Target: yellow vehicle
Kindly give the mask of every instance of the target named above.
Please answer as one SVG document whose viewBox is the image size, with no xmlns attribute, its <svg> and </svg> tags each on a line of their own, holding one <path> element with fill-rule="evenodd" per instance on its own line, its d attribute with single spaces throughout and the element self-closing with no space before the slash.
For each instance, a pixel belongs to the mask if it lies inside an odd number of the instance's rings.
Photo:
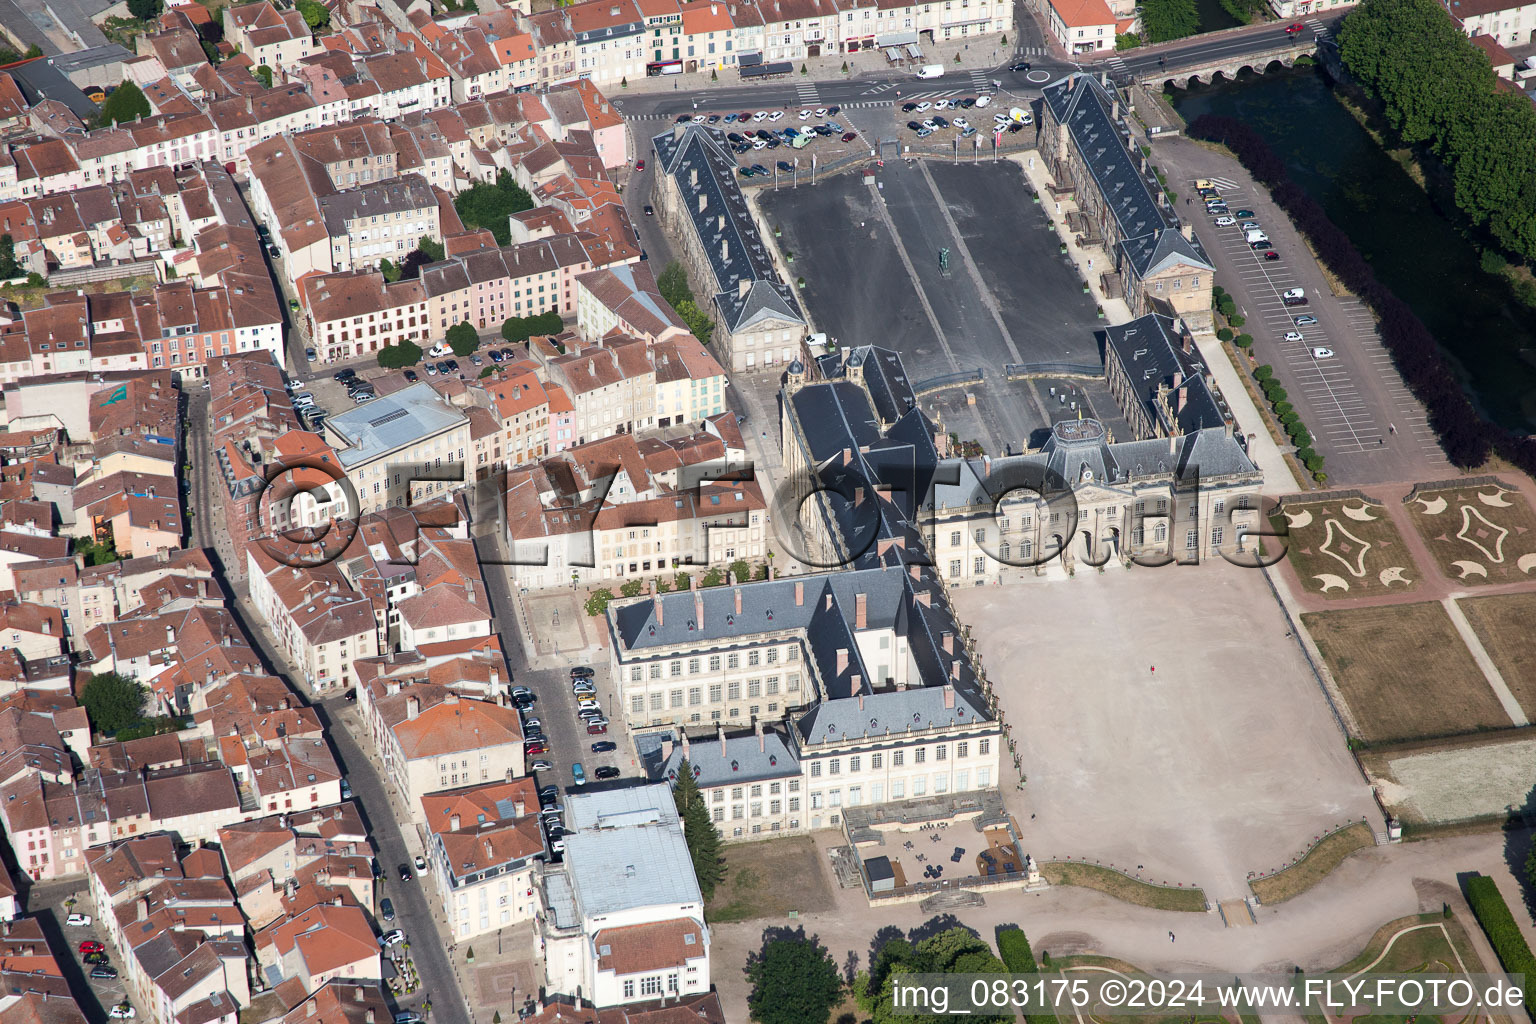
<svg viewBox="0 0 1536 1024">
<path fill-rule="evenodd" d="M 1197 190 L 1213 189 L 1214 187 L 1209 180 L 1200 179 L 1195 182 Z"/>
<path fill-rule="evenodd" d="M 88 99 L 93 103 L 100 104 L 104 102 L 106 98 L 106 93 L 102 90 L 98 88 L 92 90 L 86 94 Z"/>
</svg>

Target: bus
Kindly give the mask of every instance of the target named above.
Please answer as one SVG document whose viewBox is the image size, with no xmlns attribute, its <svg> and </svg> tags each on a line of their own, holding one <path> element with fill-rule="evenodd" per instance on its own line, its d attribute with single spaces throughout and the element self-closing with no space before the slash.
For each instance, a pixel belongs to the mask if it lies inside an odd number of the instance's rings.
<svg viewBox="0 0 1536 1024">
<path fill-rule="evenodd" d="M 681 60 L 651 62 L 647 64 L 646 73 L 648 77 L 656 77 L 681 74 L 683 70 L 683 64 Z"/>
</svg>

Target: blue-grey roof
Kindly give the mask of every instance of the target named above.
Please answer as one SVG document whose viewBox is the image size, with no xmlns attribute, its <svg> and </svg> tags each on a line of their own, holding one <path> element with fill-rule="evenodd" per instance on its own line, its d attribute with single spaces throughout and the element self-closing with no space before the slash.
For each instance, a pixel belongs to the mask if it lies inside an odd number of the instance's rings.
<svg viewBox="0 0 1536 1024">
<path fill-rule="evenodd" d="M 1182 259 L 1211 270 L 1211 264 L 1197 241 L 1183 238 L 1176 213 L 1161 203 L 1162 187 L 1138 168 L 1113 114 L 1113 100 L 1094 75 L 1078 71 L 1044 87 L 1043 101 L 1056 122 L 1066 125 L 1075 145 L 1117 224 L 1122 251 L 1142 278 L 1174 259 Z"/>
<path fill-rule="evenodd" d="M 851 353 L 850 359 L 857 357 L 862 368 L 865 382 L 881 420 L 890 423 L 900 419 L 918 404 L 899 355 L 892 350 L 875 346 L 864 346 Z"/>
<path fill-rule="evenodd" d="M 570 875 L 565 872 L 546 872 L 543 877 L 543 884 L 546 907 L 553 918 L 556 927 L 562 929 L 570 929 L 579 927 L 581 923 L 576 907 L 575 895 L 571 885 Z"/>
<path fill-rule="evenodd" d="M 1205 376 L 1206 368 L 1197 351 L 1184 352 L 1182 335 L 1172 318 L 1154 312 L 1125 324 L 1107 328 L 1106 359 L 1118 363 L 1123 369 L 1137 400 L 1155 422 L 1161 423 L 1165 433 L 1190 433 L 1203 428 L 1224 426 L 1227 420 L 1226 411 L 1210 388 Z M 1160 386 L 1173 387 L 1176 374 L 1183 395 L 1181 404 L 1176 393 L 1169 397 L 1174 409 L 1173 423 L 1169 423 L 1158 398 Z"/>
<path fill-rule="evenodd" d="M 966 726 L 990 721 L 975 694 L 940 686 L 926 686 L 866 695 L 862 702 L 855 699 L 825 702 L 812 709 L 797 724 L 806 745 L 919 732 L 928 729 Z"/>
<path fill-rule="evenodd" d="M 566 862 L 578 908 L 587 919 L 638 907 L 703 903 L 670 787 L 657 783 L 567 795 L 567 827 L 575 833 L 564 837 Z"/>
<path fill-rule="evenodd" d="M 334 443 L 339 461 L 344 468 L 355 466 L 449 429 L 468 419 L 463 412 L 444 401 L 427 382 L 419 382 L 329 419 L 325 428 L 339 443 Z"/>
<path fill-rule="evenodd" d="M 720 739 L 706 739 L 690 743 L 687 756 L 693 769 L 696 783 L 703 788 L 798 777 L 801 771 L 799 760 L 785 736 L 773 729 L 764 729 L 761 735 L 750 732 L 725 738 L 723 751 Z M 654 780 L 675 784 L 676 773 L 685 756 L 682 746 L 678 741 L 667 758 L 647 765 L 648 772 Z"/>
<path fill-rule="evenodd" d="M 660 168 L 674 179 L 692 228 L 710 262 L 717 292 L 711 298 L 729 329 L 735 333 L 769 316 L 804 325 L 805 321 L 792 290 L 779 277 L 736 179 L 737 162 L 727 150 L 723 131 L 702 125 L 685 123 L 654 137 L 652 141 Z"/>
</svg>

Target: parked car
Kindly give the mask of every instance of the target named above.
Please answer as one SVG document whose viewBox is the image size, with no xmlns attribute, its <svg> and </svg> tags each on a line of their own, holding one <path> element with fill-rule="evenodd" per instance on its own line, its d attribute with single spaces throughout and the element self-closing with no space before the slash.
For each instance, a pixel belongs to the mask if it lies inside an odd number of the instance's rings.
<svg viewBox="0 0 1536 1024">
<path fill-rule="evenodd" d="M 924 126 L 920 123 L 916 121 L 910 121 L 905 125 L 909 130 L 916 131 L 920 131 Z"/>
<path fill-rule="evenodd" d="M 72 913 L 67 916 L 66 925 L 73 927 L 89 927 L 92 923 L 92 918 L 88 915 L 77 913 Z"/>
<path fill-rule="evenodd" d="M 357 373 L 355 369 L 345 368 L 332 375 L 334 380 L 340 382 L 344 382 L 357 377 Z"/>
<path fill-rule="evenodd" d="M 595 676 L 595 670 L 589 666 L 574 666 L 568 672 L 573 679 L 578 678 L 591 678 Z"/>
<path fill-rule="evenodd" d="M 1256 240 L 1250 243 L 1250 248 L 1255 251 L 1267 251 L 1268 246 L 1272 243 L 1266 238 L 1264 239 Z"/>
<path fill-rule="evenodd" d="M 529 688 L 525 686 L 515 686 L 511 692 L 511 696 L 514 701 L 525 700 L 530 703 L 534 702 L 536 699 L 534 692 Z"/>
<path fill-rule="evenodd" d="M 954 118 L 952 123 L 957 127 L 962 129 L 969 128 L 970 124 L 966 118 L 958 116 Z"/>
<path fill-rule="evenodd" d="M 86 954 L 83 958 L 83 962 L 89 965 L 103 965 L 109 963 L 109 957 L 104 951 L 102 952 L 94 952 Z"/>
<path fill-rule="evenodd" d="M 910 113 L 918 109 L 918 104 L 914 102 L 909 102 L 902 105 L 901 110 L 904 113 Z"/>
<path fill-rule="evenodd" d="M 612 766 L 603 766 L 596 769 L 595 773 L 595 778 L 600 781 L 618 778 L 621 774 L 619 768 Z"/>
<path fill-rule="evenodd" d="M 1299 342 L 1304 340 L 1304 335 L 1298 331 L 1289 331 L 1284 334 L 1284 340 L 1291 342 Z"/>
<path fill-rule="evenodd" d="M 960 137 L 967 139 L 972 138 L 978 134 L 978 130 L 974 127 L 967 127 L 960 132 Z"/>
<path fill-rule="evenodd" d="M 409 368 L 405 368 L 403 371 L 403 378 L 409 383 L 414 383 L 419 381 L 419 376 L 415 371 Z M 355 700 L 355 695 L 353 699 Z"/>
<path fill-rule="evenodd" d="M 736 122 L 740 117 L 735 112 L 726 114 L 723 118 L 724 123 L 728 124 Z"/>
<path fill-rule="evenodd" d="M 136 1017 L 136 1012 L 132 1006 L 126 1002 L 115 1006 L 109 1012 L 109 1017 L 116 1019 L 132 1019 Z"/>
<path fill-rule="evenodd" d="M 934 129 L 927 127 L 920 127 L 916 133 L 916 137 L 920 139 L 925 138 L 933 134 Z"/>
<path fill-rule="evenodd" d="M 601 753 L 616 751 L 616 742 L 604 740 L 591 744 L 590 750 L 594 753 Z"/>
<path fill-rule="evenodd" d="M 933 105 L 927 101 L 921 101 L 916 105 L 916 110 L 920 112 L 929 110 Z"/>
<path fill-rule="evenodd" d="M 1254 218 L 1256 215 L 1253 210 L 1245 209 L 1239 209 L 1234 215 L 1240 218 Z"/>
<path fill-rule="evenodd" d="M 771 122 L 776 122 L 780 120 L 784 117 L 784 111 L 774 111 L 769 115 L 768 120 Z"/>
<path fill-rule="evenodd" d="M 1323 359 L 1332 357 L 1334 354 L 1331 349 L 1324 347 L 1314 347 L 1312 350 L 1312 355 L 1314 359 Z"/>
<path fill-rule="evenodd" d="M 1236 222 L 1232 216 L 1224 215 L 1216 218 L 1214 222 L 1216 226 L 1225 227 L 1234 225 Z"/>
<path fill-rule="evenodd" d="M 547 771 L 553 769 L 553 764 L 545 760 L 535 760 L 528 765 L 529 770 L 534 771 Z"/>
<path fill-rule="evenodd" d="M 407 882 L 411 881 L 413 877 L 409 863 L 401 863 L 398 867 L 398 872 L 401 882 Z"/>
<path fill-rule="evenodd" d="M 438 372 L 435 364 L 429 362 L 429 363 L 424 364 L 424 369 L 428 376 L 436 376 Z"/>
<path fill-rule="evenodd" d="M 342 779 L 340 782 L 340 794 L 343 800 L 348 800 L 353 799 L 354 794 L 348 780 Z"/>
<path fill-rule="evenodd" d="M 1284 306 L 1304 306 L 1309 304 L 1309 299 L 1303 295 L 1292 298 L 1288 297 L 1283 299 Z"/>
<path fill-rule="evenodd" d="M 573 784 L 577 786 L 585 785 L 587 780 L 583 765 L 579 761 L 572 764 L 572 770 Z"/>
<path fill-rule="evenodd" d="M 101 942 L 94 940 L 84 940 L 78 944 L 78 951 L 82 955 L 104 951 L 104 946 Z"/>
<path fill-rule="evenodd" d="M 1303 314 L 1294 318 L 1294 323 L 1299 326 L 1304 326 L 1313 325 L 1318 322 L 1315 316 L 1308 314 Z"/>
<path fill-rule="evenodd" d="M 394 907 L 391 900 L 386 897 L 380 900 L 379 908 L 381 917 L 386 923 L 391 922 L 395 919 L 395 914 Z"/>
<path fill-rule="evenodd" d="M 844 133 L 841 137 L 841 141 L 845 143 L 854 141 L 857 137 L 856 133 L 852 131 Z"/>
<path fill-rule="evenodd" d="M 91 970 L 90 975 L 93 979 L 106 980 L 113 980 L 118 978 L 118 971 L 113 967 L 105 965 L 100 965 Z"/>
<path fill-rule="evenodd" d="M 385 947 L 401 943 L 405 941 L 405 935 L 403 931 L 399 929 L 394 929 L 381 936 L 378 941 L 381 947 Z"/>
<path fill-rule="evenodd" d="M 776 163 L 778 170 L 784 173 L 791 173 L 794 171 L 794 167 L 787 161 L 781 160 Z"/>
<path fill-rule="evenodd" d="M 403 1011 L 394 1015 L 394 1024 L 423 1024 L 423 1019 L 420 1014 L 413 1011 Z"/>
<path fill-rule="evenodd" d="M 1305 297 L 1305 288 L 1297 287 L 1286 290 L 1283 294 L 1282 299 L 1292 299 Z"/>
<path fill-rule="evenodd" d="M 1274 251 L 1267 251 L 1263 254 L 1263 258 L 1267 261 L 1277 261 L 1281 259 L 1278 253 Z"/>
<path fill-rule="evenodd" d="M 1244 230 L 1258 230 L 1260 227 L 1259 223 L 1253 220 L 1245 220 L 1239 226 Z"/>
<path fill-rule="evenodd" d="M 840 111 L 840 106 L 835 104 L 826 109 L 826 115 L 831 116 L 836 116 Z"/>
<path fill-rule="evenodd" d="M 525 756 L 531 756 L 548 754 L 550 750 L 548 743 L 540 741 L 530 741 L 525 744 Z"/>
<path fill-rule="evenodd" d="M 589 722 L 587 726 L 587 735 L 606 735 L 608 727 L 607 719 L 598 719 Z"/>
<path fill-rule="evenodd" d="M 309 362 L 313 362 L 317 360 L 317 351 L 312 347 L 307 347 L 305 350 L 306 358 Z"/>
</svg>

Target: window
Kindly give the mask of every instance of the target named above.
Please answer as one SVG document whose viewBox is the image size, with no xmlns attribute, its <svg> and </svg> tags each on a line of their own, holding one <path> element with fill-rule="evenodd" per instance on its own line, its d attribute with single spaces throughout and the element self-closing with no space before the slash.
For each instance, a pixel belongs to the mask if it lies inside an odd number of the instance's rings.
<svg viewBox="0 0 1536 1024">
<path fill-rule="evenodd" d="M 1211 535 L 1211 540 L 1212 546 L 1219 546 L 1223 543 L 1224 531 L 1223 527 L 1213 527 Z"/>
<path fill-rule="evenodd" d="M 1186 533 L 1186 542 L 1185 544 L 1186 550 L 1192 551 L 1198 549 L 1198 534 L 1196 529 L 1189 529 Z"/>
<path fill-rule="evenodd" d="M 986 561 L 985 556 L 976 556 L 974 559 L 973 574 L 978 575 L 984 574 L 986 570 Z"/>
<path fill-rule="evenodd" d="M 721 660 L 719 655 L 714 655 L 709 658 L 709 672 L 716 672 L 720 670 Z"/>
<path fill-rule="evenodd" d="M 699 674 L 700 670 L 700 659 L 695 657 L 688 660 L 688 674 L 692 675 Z"/>
<path fill-rule="evenodd" d="M 832 758 L 829 763 L 829 773 L 832 775 L 836 775 L 840 774 L 841 762 L 839 758 Z"/>
<path fill-rule="evenodd" d="M 985 756 L 990 753 L 990 739 L 983 738 L 978 741 L 978 751 L 980 755 Z"/>
<path fill-rule="evenodd" d="M 873 753 L 871 756 L 871 768 L 875 770 L 880 770 L 883 766 L 883 755 L 880 753 Z"/>
<path fill-rule="evenodd" d="M 635 994 L 635 983 L 633 979 L 626 979 L 623 983 L 623 994 L 624 998 L 629 999 L 633 998 Z"/>
<path fill-rule="evenodd" d="M 757 667 L 760 663 L 760 651 L 756 650 L 748 651 L 748 667 Z"/>
<path fill-rule="evenodd" d="M 900 767 L 904 765 L 904 751 L 898 750 L 893 752 L 893 766 Z"/>
<path fill-rule="evenodd" d="M 682 663 L 678 660 L 674 660 L 670 662 L 669 673 L 671 677 L 679 677 L 682 673 Z"/>
<path fill-rule="evenodd" d="M 741 682 L 738 680 L 733 680 L 728 685 L 728 700 L 739 700 L 741 696 Z"/>
<path fill-rule="evenodd" d="M 850 773 L 855 773 L 861 770 L 861 758 L 858 756 L 853 756 L 849 758 L 849 767 Z"/>
<path fill-rule="evenodd" d="M 948 574 L 950 578 L 958 578 L 961 574 L 961 566 L 962 564 L 960 559 L 954 559 L 949 562 L 949 570 Z"/>
<path fill-rule="evenodd" d="M 641 980 L 640 990 L 642 995 L 658 995 L 661 991 L 661 976 L 648 976 Z"/>
<path fill-rule="evenodd" d="M 727 669 L 735 669 L 739 668 L 740 662 L 740 657 L 739 653 L 733 652 L 727 655 Z"/>
<path fill-rule="evenodd" d="M 950 546 L 954 547 L 962 545 L 962 535 L 960 531 L 956 530 L 951 532 L 950 537 Z"/>
<path fill-rule="evenodd" d="M 761 697 L 761 681 L 755 679 L 748 682 L 748 697 Z"/>
<path fill-rule="evenodd" d="M 688 706 L 695 707 L 700 705 L 702 701 L 702 689 L 699 687 L 691 687 L 688 692 Z"/>
<path fill-rule="evenodd" d="M 822 775 L 821 764 L 819 761 L 811 762 L 810 769 L 810 776 L 814 778 L 818 778 Z"/>
<path fill-rule="evenodd" d="M 722 698 L 722 685 L 717 683 L 709 685 L 709 703 L 719 703 Z"/>
<path fill-rule="evenodd" d="M 935 759 L 938 761 L 942 761 L 946 760 L 947 754 L 947 749 L 945 745 L 941 744 L 935 747 Z"/>
<path fill-rule="evenodd" d="M 915 763 L 921 764 L 926 762 L 926 748 L 920 747 L 916 749 L 915 756 Z"/>
<path fill-rule="evenodd" d="M 680 689 L 671 691 L 669 698 L 669 706 L 672 708 L 679 708 L 683 706 L 683 691 Z"/>
<path fill-rule="evenodd" d="M 644 709 L 644 699 L 643 695 L 633 695 L 631 699 L 631 711 L 635 714 L 643 713 Z"/>
<path fill-rule="evenodd" d="M 663 706 L 664 695 L 660 692 L 650 693 L 650 710 L 655 711 L 662 710 Z"/>
<path fill-rule="evenodd" d="M 903 780 L 896 780 L 892 782 L 891 795 L 893 800 L 899 800 L 904 798 L 905 794 L 905 785 Z"/>
<path fill-rule="evenodd" d="M 969 744 L 965 740 L 957 743 L 956 755 L 957 759 L 962 759 L 968 756 L 968 750 Z"/>
</svg>

